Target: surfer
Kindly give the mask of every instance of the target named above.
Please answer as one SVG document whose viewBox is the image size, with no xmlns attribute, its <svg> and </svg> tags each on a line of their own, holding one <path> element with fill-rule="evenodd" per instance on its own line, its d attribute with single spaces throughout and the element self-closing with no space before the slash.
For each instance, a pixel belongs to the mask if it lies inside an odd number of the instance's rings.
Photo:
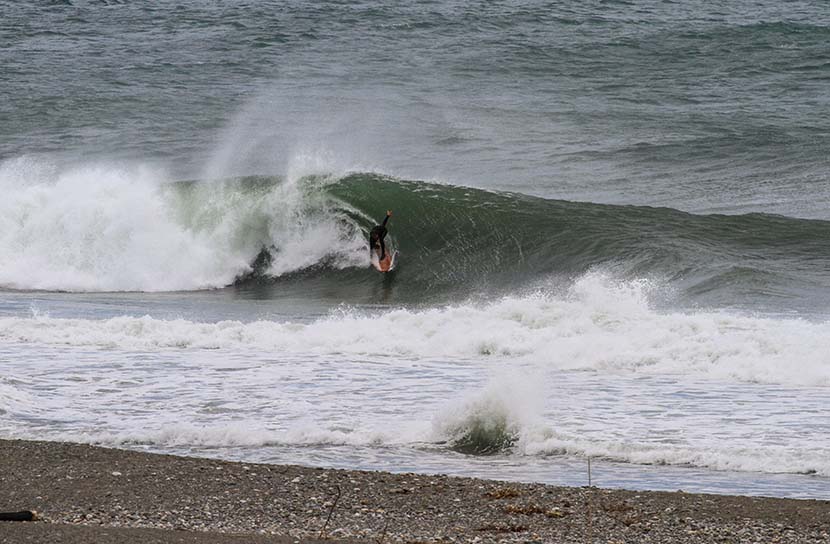
<svg viewBox="0 0 830 544">
<path fill-rule="evenodd" d="M 370 252 L 377 249 L 379 246 L 380 250 L 379 255 L 379 260 L 383 261 L 386 255 L 386 252 L 384 239 L 387 234 L 386 223 L 392 215 L 392 211 L 388 210 L 382 224 L 374 226 L 370 232 Z"/>
</svg>

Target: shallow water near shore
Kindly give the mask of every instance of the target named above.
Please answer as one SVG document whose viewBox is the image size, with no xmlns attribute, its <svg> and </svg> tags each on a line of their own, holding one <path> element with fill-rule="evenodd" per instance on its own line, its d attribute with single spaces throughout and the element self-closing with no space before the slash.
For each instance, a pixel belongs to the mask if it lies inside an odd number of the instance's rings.
<svg viewBox="0 0 830 544">
<path fill-rule="evenodd" d="M 9 437 L 76 441 L 152 451 L 250 461 L 411 472 L 443 473 L 570 485 L 587 485 L 587 458 L 592 460 L 592 484 L 610 487 L 826 498 L 830 428 L 822 415 L 830 400 L 830 392 L 807 373 L 756 366 L 752 349 L 736 359 L 731 346 L 722 355 L 726 369 L 711 365 L 711 352 L 694 368 L 695 344 L 712 341 L 707 336 L 689 339 L 691 328 L 701 326 L 699 313 L 651 317 L 677 320 L 681 332 L 672 340 L 667 329 L 659 333 L 665 354 L 685 350 L 685 366 L 663 365 L 635 349 L 642 349 L 607 311 L 608 301 L 587 311 L 591 324 L 601 317 L 608 322 L 574 335 L 572 312 L 564 324 L 550 316 L 560 310 L 586 307 L 586 301 L 533 297 L 443 308 L 386 310 L 349 308 L 298 320 L 263 313 L 254 321 L 195 322 L 184 318 L 182 305 L 152 303 L 159 317 L 119 317 L 133 295 L 103 295 L 91 306 L 98 318 L 68 317 L 65 307 L 74 295 L 43 296 L 34 317 L 0 317 L 4 346 L 0 353 L 4 417 L 0 432 Z M 725 320 L 713 337 L 726 339 L 733 333 L 745 344 L 747 329 L 774 341 L 763 319 L 724 314 L 708 318 Z M 581 335 L 604 347 L 595 357 L 588 357 Z M 444 328 L 461 318 L 467 323 L 464 335 Z M 112 300 L 118 300 L 114 318 L 101 315 Z M 219 303 L 223 317 L 231 318 L 234 305 Z M 388 340 L 379 346 L 370 341 L 376 332 Z M 27 361 L 25 375 L 18 372 L 22 360 Z M 824 327 L 820 324 L 797 323 L 799 327 Z M 149 308 L 143 295 L 136 304 Z M 582 353 L 582 362 L 567 358 Z"/>
<path fill-rule="evenodd" d="M 451 474 L 583 485 L 592 460 L 592 483 L 602 486 L 830 498 L 830 158 L 826 81 L 830 76 L 829 11 L 813 3 L 739 2 L 726 6 L 648 2 L 499 2 L 475 6 L 458 1 L 361 4 L 291 1 L 277 9 L 262 4 L 221 6 L 192 1 L 149 6 L 75 0 L 39 5 L 0 3 L 0 63 L 4 68 L 0 127 L 0 436 L 69 441 L 242 460 Z M 391 208 L 389 244 L 402 252 L 399 270 L 383 277 L 369 267 L 366 233 Z"/>
</svg>

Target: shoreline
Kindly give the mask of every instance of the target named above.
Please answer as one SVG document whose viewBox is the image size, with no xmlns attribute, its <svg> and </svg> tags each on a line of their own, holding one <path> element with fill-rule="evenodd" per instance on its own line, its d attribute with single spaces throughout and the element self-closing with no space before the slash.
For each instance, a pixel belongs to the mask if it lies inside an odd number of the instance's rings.
<svg viewBox="0 0 830 544">
<path fill-rule="evenodd" d="M 294 542 L 369 540 L 376 542 L 635 542 L 661 543 L 746 542 L 817 543 L 830 541 L 830 501 L 698 494 L 680 492 L 634 491 L 507 482 L 441 475 L 405 474 L 248 463 L 150 453 L 69 443 L 0 439 L 0 511 L 37 510 L 39 522 L 0 522 L 0 543 L 25 542 L 191 542 L 195 543 L 256 542 Z"/>
</svg>

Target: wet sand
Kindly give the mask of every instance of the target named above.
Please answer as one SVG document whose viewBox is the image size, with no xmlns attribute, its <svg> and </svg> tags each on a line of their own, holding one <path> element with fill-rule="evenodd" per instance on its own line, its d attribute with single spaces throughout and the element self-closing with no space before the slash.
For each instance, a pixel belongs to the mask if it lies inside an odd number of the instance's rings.
<svg viewBox="0 0 830 544">
<path fill-rule="evenodd" d="M 267 465 L 152 454 L 65 443 L 0 440 L 0 511 L 37 510 L 39 522 L 0 522 L 0 543 L 252 543 L 311 542 L 317 540 L 392 542 L 481 542 L 728 543 L 830 543 L 830 501 L 804 500 L 558 487 L 540 484 L 517 484 L 469 478 L 324 469 L 282 465 Z"/>
</svg>

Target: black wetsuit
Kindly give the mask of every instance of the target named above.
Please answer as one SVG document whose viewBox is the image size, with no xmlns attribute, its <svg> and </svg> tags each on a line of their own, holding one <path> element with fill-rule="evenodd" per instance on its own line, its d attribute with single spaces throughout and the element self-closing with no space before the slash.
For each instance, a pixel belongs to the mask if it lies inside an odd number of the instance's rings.
<svg viewBox="0 0 830 544">
<path fill-rule="evenodd" d="M 379 241 L 379 243 L 381 250 L 379 260 L 383 260 L 385 257 L 385 244 L 384 239 L 387 234 L 386 224 L 390 216 L 388 214 L 380 225 L 375 225 L 370 232 L 370 252 L 374 250 Z"/>
</svg>

